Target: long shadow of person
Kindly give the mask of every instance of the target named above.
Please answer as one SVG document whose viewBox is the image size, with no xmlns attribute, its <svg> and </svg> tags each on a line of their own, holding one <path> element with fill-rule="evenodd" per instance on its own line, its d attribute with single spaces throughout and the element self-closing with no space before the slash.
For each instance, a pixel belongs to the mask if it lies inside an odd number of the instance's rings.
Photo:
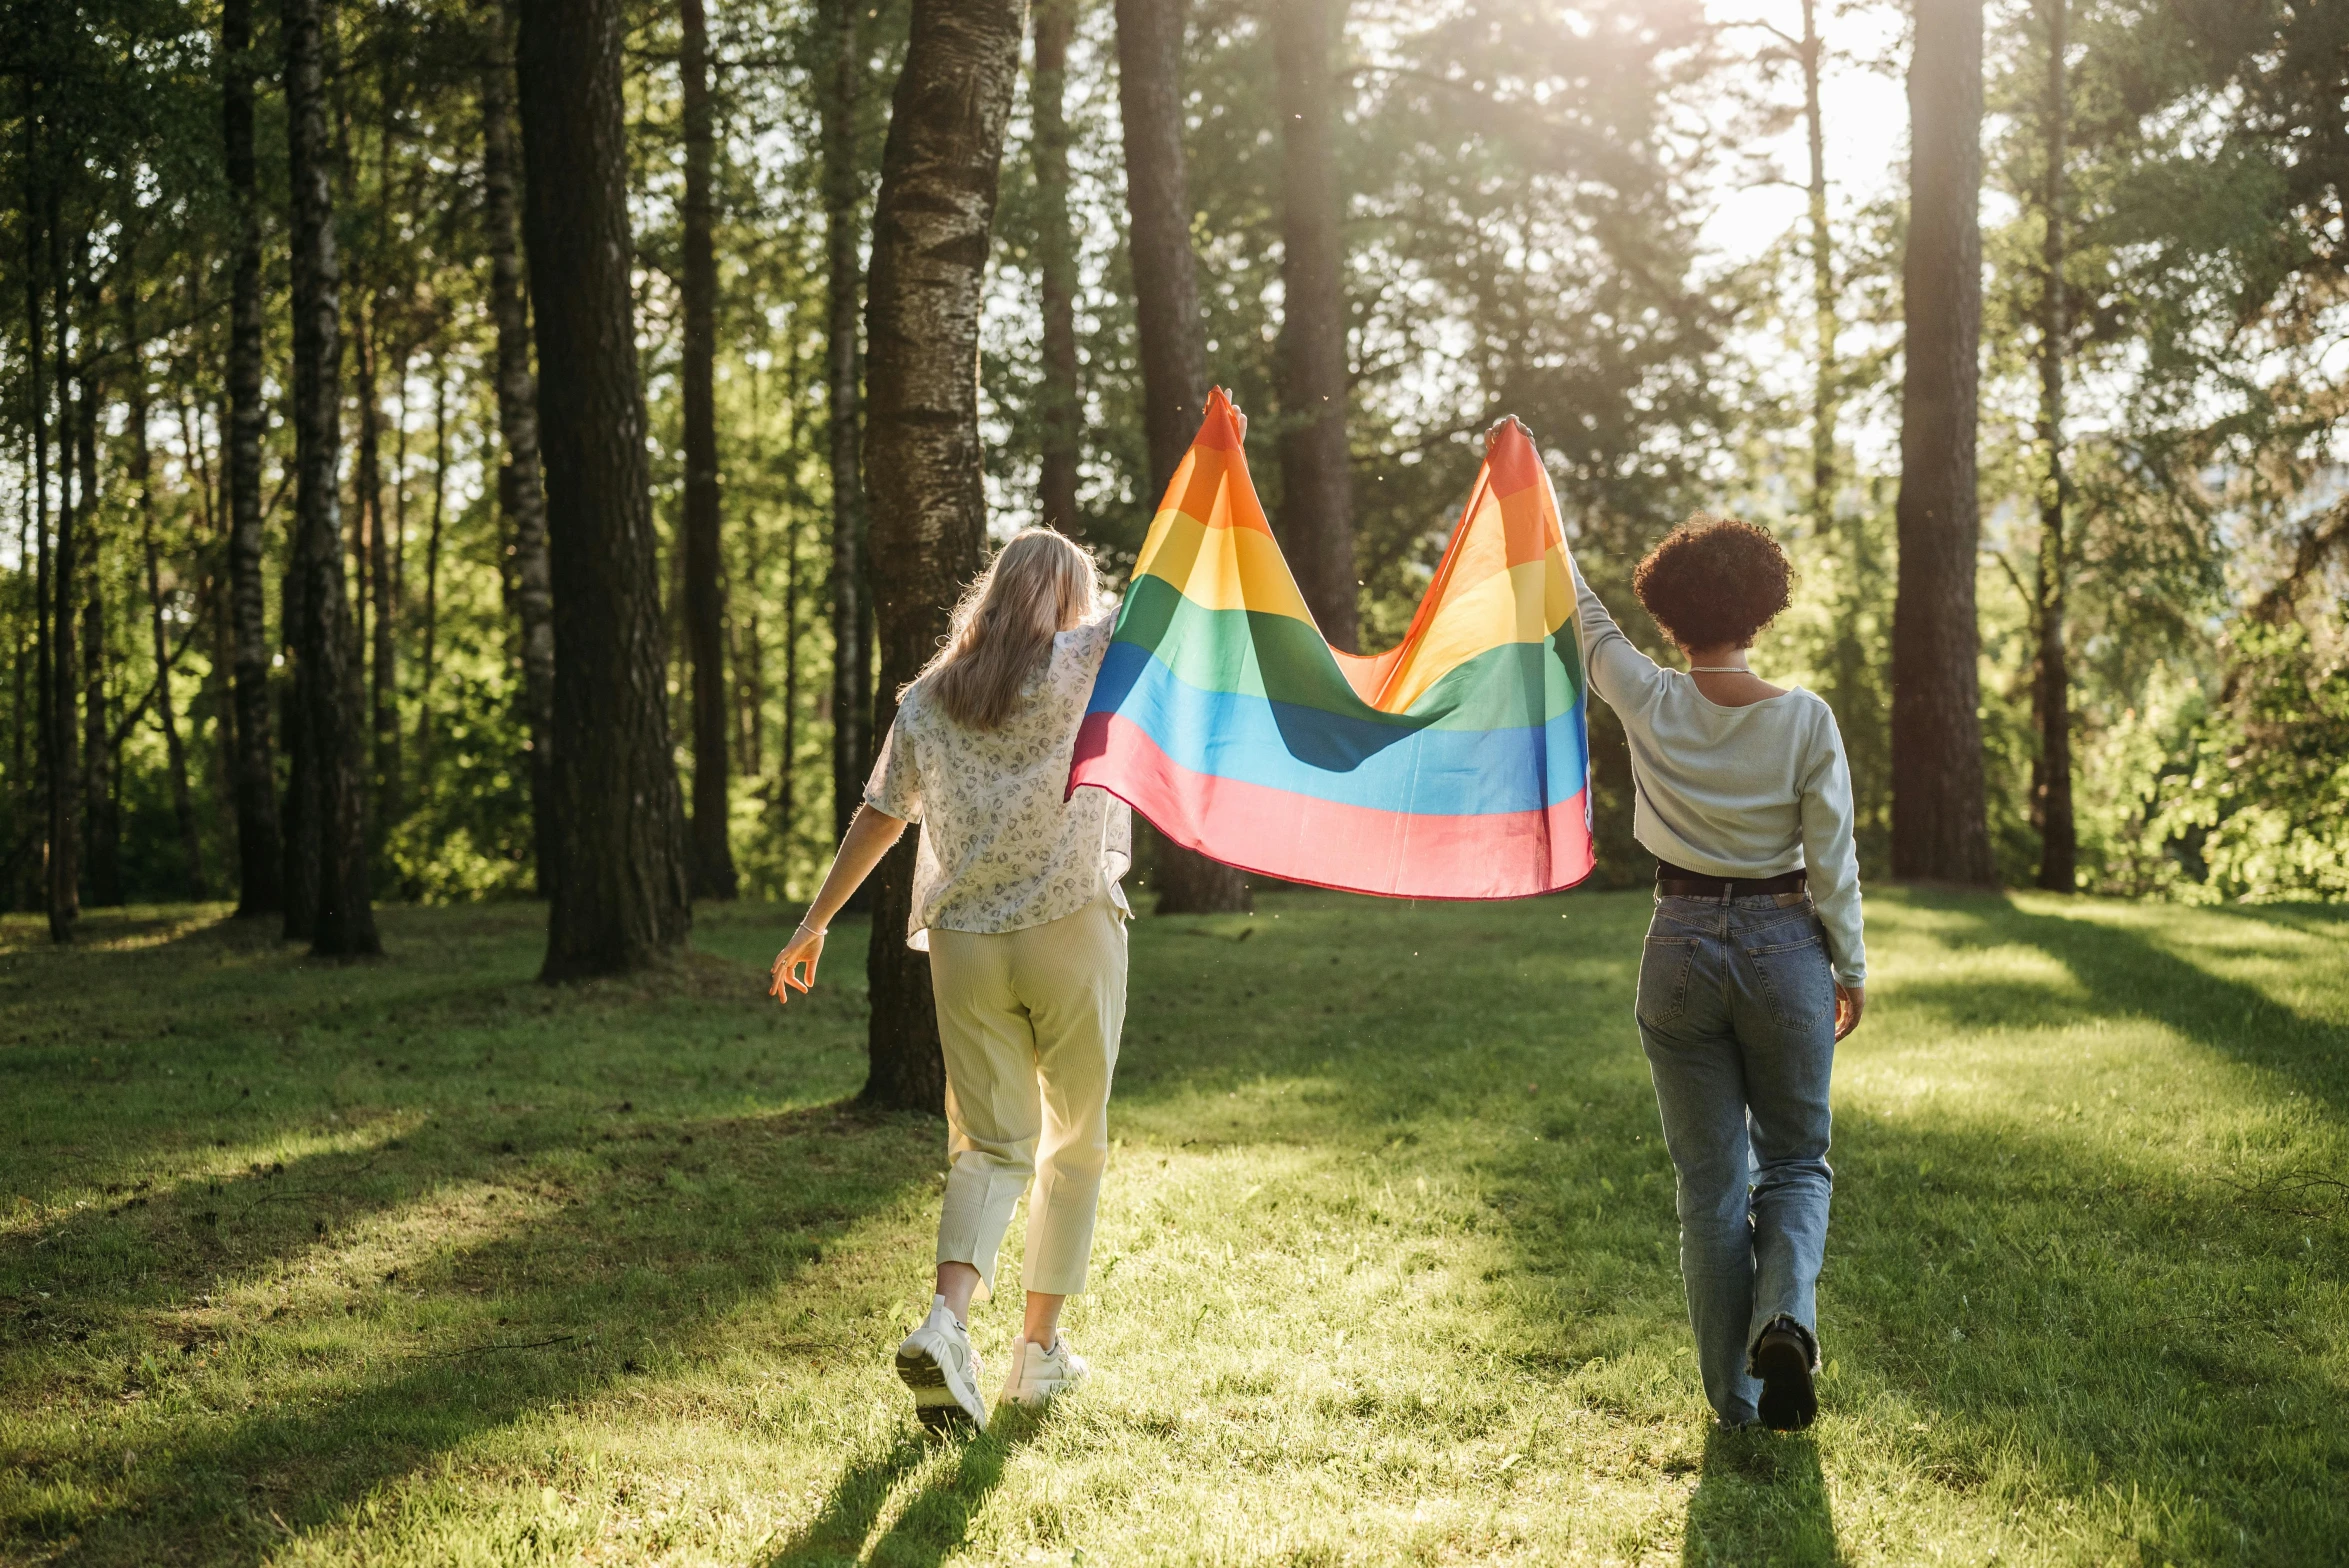
<svg viewBox="0 0 2349 1568">
<path fill-rule="evenodd" d="M 1708 1437 L 1698 1486 L 1689 1504 L 1682 1553 L 1683 1568 L 1824 1568 L 1842 1561 L 1814 1441 L 1809 1436 L 1715 1431 Z"/>
<path fill-rule="evenodd" d="M 866 1540 L 894 1488 L 937 1447 L 935 1441 L 903 1433 L 884 1449 L 861 1458 L 841 1474 L 812 1521 L 764 1562 L 761 1568 L 828 1568 L 869 1562 L 877 1568 L 934 1568 L 968 1540 L 972 1521 L 1001 1481 L 1008 1456 L 1040 1433 L 1049 1413 L 1001 1408 L 987 1430 L 961 1443 L 951 1464 L 941 1463 L 934 1476 L 921 1484 L 868 1554 Z"/>
</svg>

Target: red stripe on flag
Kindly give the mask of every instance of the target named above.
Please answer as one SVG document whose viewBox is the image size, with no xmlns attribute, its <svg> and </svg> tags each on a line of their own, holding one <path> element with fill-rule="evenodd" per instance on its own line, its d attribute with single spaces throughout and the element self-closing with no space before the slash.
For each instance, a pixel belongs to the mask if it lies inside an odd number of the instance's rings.
<svg viewBox="0 0 2349 1568">
<path fill-rule="evenodd" d="M 1285 880 L 1394 897 L 1497 899 L 1525 897 L 1572 887 L 1594 867 L 1584 791 L 1541 810 L 1473 815 L 1412 815 L 1328 802 L 1278 789 L 1194 772 L 1173 763 L 1141 727 L 1117 713 L 1093 713 L 1081 724 L 1069 788 L 1100 787 L 1124 799 L 1174 842 L 1241 869 Z"/>
</svg>

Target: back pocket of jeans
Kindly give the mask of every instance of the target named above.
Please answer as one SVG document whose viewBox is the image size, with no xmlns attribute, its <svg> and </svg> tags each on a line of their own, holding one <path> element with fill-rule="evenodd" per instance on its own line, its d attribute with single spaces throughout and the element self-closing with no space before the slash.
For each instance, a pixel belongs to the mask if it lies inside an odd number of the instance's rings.
<svg viewBox="0 0 2349 1568">
<path fill-rule="evenodd" d="M 1677 1020 L 1683 1013 L 1696 944 L 1693 939 L 1649 936 L 1645 940 L 1639 974 L 1635 1009 L 1638 1020 L 1651 1026 L 1662 1026 Z"/>
<path fill-rule="evenodd" d="M 1815 929 L 1798 941 L 1746 948 L 1747 955 L 1752 961 L 1775 1022 L 1784 1028 L 1813 1028 L 1832 1017 L 1834 1006 L 1833 977 L 1821 934 Z"/>
</svg>

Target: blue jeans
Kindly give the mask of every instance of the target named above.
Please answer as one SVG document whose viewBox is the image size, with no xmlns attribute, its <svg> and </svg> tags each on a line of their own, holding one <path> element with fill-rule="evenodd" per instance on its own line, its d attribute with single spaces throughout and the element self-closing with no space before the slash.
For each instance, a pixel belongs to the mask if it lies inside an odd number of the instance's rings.
<svg viewBox="0 0 2349 1568">
<path fill-rule="evenodd" d="M 1706 1396 L 1721 1420 L 1738 1425 L 1756 1420 L 1760 1383 L 1751 1373 L 1751 1352 L 1764 1330 L 1783 1319 L 1797 1327 L 1816 1356 L 1815 1280 L 1820 1269 L 1831 1194 L 1829 1087 L 1834 1047 L 1835 993 L 1822 931 L 1807 895 L 1724 898 L 1658 897 L 1640 968 L 1636 1012 L 1676 1177 L 1682 1272 Z"/>
</svg>

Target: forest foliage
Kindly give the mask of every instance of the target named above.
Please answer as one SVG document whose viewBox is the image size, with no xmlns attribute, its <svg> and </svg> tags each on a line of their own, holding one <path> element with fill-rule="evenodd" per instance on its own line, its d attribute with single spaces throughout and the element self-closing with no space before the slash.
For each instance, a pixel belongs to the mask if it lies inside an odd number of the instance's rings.
<svg viewBox="0 0 2349 1568">
<path fill-rule="evenodd" d="M 2049 724 L 2070 738 L 2079 888 L 2195 899 L 2349 897 L 2349 492 L 2341 452 L 2349 362 L 2349 13 L 2273 0 L 1993 0 L 1987 77 L 1980 675 L 1993 837 L 2004 876 L 2027 883 L 2046 858 Z M 1852 751 L 1866 868 L 1887 864 L 1902 205 L 1753 155 L 1806 112 L 1805 72 L 1901 66 L 1835 57 L 1836 39 L 1726 23 L 1693 0 L 1355 0 L 1333 59 L 1358 614 L 1367 648 L 1400 636 L 1475 469 L 1480 431 L 1512 412 L 1542 441 L 1581 564 L 1623 613 L 1637 555 L 1690 510 L 1726 508 L 1773 527 L 1797 559 L 1798 604 L 1757 650 L 1758 666 L 1828 697 Z M 57 603 L 72 606 L 82 897 L 95 903 L 233 892 L 237 839 L 225 477 L 229 335 L 238 214 L 225 155 L 219 0 L 11 0 L 0 124 L 0 634 L 12 675 L 0 698 L 0 900 L 38 907 L 51 786 L 41 742 Z M 530 892 L 535 868 L 514 537 L 504 511 L 482 93 L 503 13 L 486 0 L 347 0 L 326 10 L 333 200 L 342 265 L 343 475 L 354 666 L 370 693 L 367 839 L 378 898 L 451 901 Z M 839 7 L 816 0 L 724 0 L 708 7 L 716 411 L 731 857 L 746 895 L 806 896 L 834 836 L 835 574 L 826 221 L 868 221 L 908 15 L 892 0 L 855 17 L 849 180 L 827 188 L 821 119 Z M 1151 512 L 1120 144 L 1114 7 L 1084 0 L 1059 75 L 1068 181 L 1038 178 L 1034 81 L 1023 68 L 1003 170 L 978 371 L 993 530 L 1037 519 L 1052 398 L 1038 325 L 1049 258 L 1074 251 L 1078 531 L 1115 571 L 1129 563 Z M 1186 146 L 1211 376 L 1252 413 L 1258 483 L 1279 515 L 1284 233 L 1270 23 L 1255 0 L 1198 0 L 1185 44 Z M 626 57 L 637 312 L 680 774 L 694 768 L 684 614 L 686 160 L 683 5 L 634 3 Z M 277 8 L 253 7 L 262 275 L 266 625 L 277 640 L 293 510 L 288 148 Z M 1810 216 L 1751 256 L 1724 251 L 1706 227 L 1724 192 L 1763 179 L 1822 186 Z M 1596 715 L 1602 864 L 1634 880 L 1626 767 Z M 79 542 L 65 592 L 48 575 L 69 509 Z M 2057 692 L 2042 678 L 2050 625 L 2066 657 Z"/>
</svg>

